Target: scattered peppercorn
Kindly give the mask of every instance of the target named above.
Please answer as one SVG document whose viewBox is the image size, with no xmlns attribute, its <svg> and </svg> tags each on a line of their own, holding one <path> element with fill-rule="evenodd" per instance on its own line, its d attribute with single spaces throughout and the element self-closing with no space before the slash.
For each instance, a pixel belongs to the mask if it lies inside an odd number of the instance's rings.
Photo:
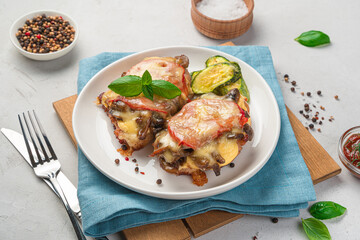
<svg viewBox="0 0 360 240">
<path fill-rule="evenodd" d="M 121 149 L 125 151 L 126 150 L 128 149 L 127 145 L 123 144 L 122 146 L 121 144 Z"/>
<path fill-rule="evenodd" d="M 304 96 L 304 92 L 301 92 L 301 95 Z"/>
<path fill-rule="evenodd" d="M 129 161 L 129 158 L 127 157 L 124 158 L 126 159 L 124 160 Z"/>
<path fill-rule="evenodd" d="M 308 129 L 310 128 L 306 127 L 305 126 L 306 130 L 310 130 Z"/>
<path fill-rule="evenodd" d="M 324 117 L 320 118 L 323 120 L 324 120 Z"/>
<path fill-rule="evenodd" d="M 309 115 L 305 115 L 305 118 L 308 119 L 309 117 Z"/>
<path fill-rule="evenodd" d="M 319 121 L 319 124 L 322 125 L 322 121 Z"/>
<path fill-rule="evenodd" d="M 316 130 L 319 132 L 321 132 L 321 129 L 319 128 Z"/>
<path fill-rule="evenodd" d="M 317 120 L 314 116 L 312 119 L 312 123 L 313 121 L 315 123 Z"/>
<path fill-rule="evenodd" d="M 75 35 L 75 29 L 71 26 L 67 20 L 63 20 L 62 16 L 48 16 L 44 15 L 34 17 L 34 18 L 26 20 L 24 25 L 17 30 L 16 36 L 23 50 L 34 53 L 48 53 L 55 52 L 67 47 L 74 41 Z"/>
<path fill-rule="evenodd" d="M 334 97 L 337 101 L 339 99 L 338 95 L 335 95 Z"/>
<path fill-rule="evenodd" d="M 321 94 L 321 91 L 319 90 L 318 89 L 317 93 L 320 97 Z"/>
<path fill-rule="evenodd" d="M 292 81 L 291 83 L 294 87 L 296 85 L 296 81 Z"/>
<path fill-rule="evenodd" d="M 229 165 L 232 169 L 235 165 L 232 161 Z"/>
<path fill-rule="evenodd" d="M 312 104 L 313 107 L 316 108 L 316 105 Z"/>
<path fill-rule="evenodd" d="M 135 159 L 136 158 L 132 159 L 132 162 L 136 163 L 138 161 Z"/>
<path fill-rule="evenodd" d="M 139 171 L 139 167 L 135 167 L 135 172 L 138 172 Z"/>
<path fill-rule="evenodd" d="M 288 82 L 289 77 L 288 74 L 285 74 L 284 77 L 285 82 Z"/>
<path fill-rule="evenodd" d="M 254 240 L 256 240 L 259 239 L 255 236 L 254 235 L 252 239 Z"/>
<path fill-rule="evenodd" d="M 120 160 L 119 159 L 115 159 L 115 163 L 118 165 L 120 162 Z"/>
<path fill-rule="evenodd" d="M 303 110 L 298 111 L 301 113 L 299 114 L 303 114 Z"/>
<path fill-rule="evenodd" d="M 311 97 L 309 96 L 311 96 L 311 92 L 307 92 L 307 96 Z"/>
<path fill-rule="evenodd" d="M 278 223 L 278 218 L 272 218 L 272 222 L 274 223 Z"/>
<path fill-rule="evenodd" d="M 295 88 L 293 87 L 291 87 L 291 91 L 294 92 L 295 92 Z"/>
<path fill-rule="evenodd" d="M 326 109 L 322 106 L 320 106 L 321 111 L 322 110 L 324 110 Z"/>
<path fill-rule="evenodd" d="M 309 124 L 309 128 L 312 129 L 314 128 L 314 125 L 313 124 Z"/>
<path fill-rule="evenodd" d="M 161 179 L 157 179 L 156 183 L 159 185 L 162 184 L 162 180 Z"/>
</svg>

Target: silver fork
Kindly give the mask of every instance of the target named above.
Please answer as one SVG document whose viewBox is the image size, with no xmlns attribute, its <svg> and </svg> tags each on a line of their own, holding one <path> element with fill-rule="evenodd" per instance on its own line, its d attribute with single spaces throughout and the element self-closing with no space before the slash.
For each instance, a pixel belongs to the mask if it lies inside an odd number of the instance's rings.
<svg viewBox="0 0 360 240">
<path fill-rule="evenodd" d="M 69 216 L 75 231 L 78 239 L 86 240 L 81 228 L 75 217 L 59 184 L 57 180 L 57 175 L 59 171 L 61 166 L 46 134 L 36 115 L 35 111 L 33 110 L 34 119 L 28 110 L 28 117 L 26 117 L 25 113 L 22 113 L 22 119 L 20 113 L 18 116 L 19 121 L 29 155 L 30 161 L 35 173 L 38 177 L 48 179 L 52 185 L 59 195 L 64 205 Z M 25 123 L 25 125 L 30 137 L 35 153 L 31 150 L 29 141 L 24 127 L 23 120 Z M 47 152 L 43 143 L 45 142 L 48 150 Z M 42 139 L 38 131 L 40 130 L 42 137 Z M 42 154 L 40 152 L 39 147 L 41 148 Z M 29 119 L 30 121 L 26 120 Z"/>
</svg>

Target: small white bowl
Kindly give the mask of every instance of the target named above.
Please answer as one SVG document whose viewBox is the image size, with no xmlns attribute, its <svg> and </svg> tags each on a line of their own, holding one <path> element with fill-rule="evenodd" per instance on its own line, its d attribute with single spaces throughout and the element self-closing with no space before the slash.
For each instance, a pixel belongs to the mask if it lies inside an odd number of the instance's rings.
<svg viewBox="0 0 360 240">
<path fill-rule="evenodd" d="M 52 10 L 38 10 L 40 11 L 35 11 L 22 16 L 15 21 L 12 25 L 10 29 L 10 38 L 13 44 L 18 51 L 23 55 L 29 58 L 36 60 L 43 61 L 52 60 L 63 56 L 71 51 L 76 44 L 78 39 L 79 34 L 79 30 L 75 21 L 69 16 L 61 12 L 56 11 Z M 46 14 L 48 16 L 62 16 L 64 20 L 68 20 L 70 24 L 74 28 L 75 32 L 75 36 L 73 42 L 68 46 L 58 51 L 49 53 L 32 53 L 22 49 L 21 45 L 16 37 L 16 33 L 18 32 L 18 28 L 23 27 L 25 23 L 25 21 L 32 18 L 42 14 Z"/>
</svg>

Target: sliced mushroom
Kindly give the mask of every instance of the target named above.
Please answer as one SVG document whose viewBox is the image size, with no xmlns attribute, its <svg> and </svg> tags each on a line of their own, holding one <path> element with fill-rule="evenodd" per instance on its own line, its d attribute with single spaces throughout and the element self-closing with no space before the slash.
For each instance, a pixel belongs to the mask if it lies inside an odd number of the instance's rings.
<svg viewBox="0 0 360 240">
<path fill-rule="evenodd" d="M 220 174 L 220 168 L 219 164 L 215 163 L 212 167 L 213 170 L 216 176 L 219 176 Z"/>
<path fill-rule="evenodd" d="M 217 162 L 221 164 L 224 163 L 225 163 L 225 159 L 218 153 L 216 152 L 212 152 L 211 155 Z"/>
<path fill-rule="evenodd" d="M 248 139 L 250 142 L 253 138 L 254 133 L 252 127 L 247 123 L 246 123 L 243 128 L 245 133 L 248 135 Z"/>
<path fill-rule="evenodd" d="M 184 55 L 179 55 L 181 56 L 175 56 L 176 62 L 178 64 L 185 68 L 187 68 L 189 65 L 189 59 L 188 57 Z"/>
<path fill-rule="evenodd" d="M 226 99 L 230 99 L 237 103 L 238 103 L 238 102 L 240 98 L 240 94 L 239 89 L 235 88 L 233 89 L 232 89 L 223 97 Z"/>
</svg>

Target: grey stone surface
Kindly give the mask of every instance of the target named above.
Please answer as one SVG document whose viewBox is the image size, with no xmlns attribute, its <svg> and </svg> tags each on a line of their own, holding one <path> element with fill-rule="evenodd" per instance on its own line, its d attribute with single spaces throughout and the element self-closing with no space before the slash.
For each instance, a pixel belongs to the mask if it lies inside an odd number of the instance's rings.
<svg viewBox="0 0 360 240">
<path fill-rule="evenodd" d="M 190 0 L 148 1 L 135 0 L 129 1 L 110 0 L 106 1 L 32 0 L 34 1 L 0 1 L 0 97 L 0 126 L 19 130 L 16 114 L 29 109 L 35 109 L 43 120 L 44 126 L 54 143 L 54 147 L 62 164 L 63 172 L 77 185 L 77 168 L 76 151 L 56 115 L 51 103 L 75 93 L 79 60 L 106 51 L 139 51 L 157 47 L 175 45 L 215 45 L 224 42 L 207 38 L 195 30 L 190 17 Z M 360 98 L 360 70 L 359 66 L 360 52 L 360 31 L 358 31 L 360 2 L 356 0 L 349 0 L 344 2 L 331 0 L 274 1 L 256 0 L 253 25 L 247 33 L 233 40 L 238 45 L 268 45 L 272 52 L 275 66 L 284 96 L 285 102 L 304 124 L 309 124 L 297 113 L 307 101 L 326 108 L 323 116 L 334 116 L 335 121 L 331 122 L 325 120 L 321 132 L 311 131 L 313 135 L 343 169 L 341 175 L 315 186 L 318 200 L 330 200 L 340 203 L 348 208 L 347 214 L 339 219 L 326 222 L 333 239 L 359 239 L 358 232 L 360 185 L 359 179 L 354 178 L 341 164 L 337 156 L 337 146 L 339 137 L 346 129 L 359 124 L 360 114 L 359 106 Z M 0 227 L 0 239 L 76 239 L 70 222 L 60 202 L 40 180 L 36 178 L 29 167 L 4 137 L 0 135 Z M 18 53 L 11 43 L 8 36 L 9 29 L 13 21 L 24 14 L 39 9 L 53 9 L 65 12 L 74 18 L 80 29 L 80 36 L 78 44 L 71 53 L 57 60 L 46 62 L 39 62 L 27 59 Z M 272 223 L 268 217 L 247 216 L 203 236 L 197 239 L 251 239 L 255 235 L 260 239 L 307 239 L 300 224 L 300 218 L 310 218 L 308 210 L 302 210 L 298 218 L 282 219 L 276 224 Z M 312 29 L 323 31 L 330 35 L 333 44 L 322 48 L 307 48 L 292 40 L 301 33 Z M 297 81 L 296 94 L 290 91 L 290 84 L 283 81 L 282 77 L 285 73 L 289 74 L 291 79 Z M 300 96 L 301 91 L 311 91 L 313 96 L 309 98 Z M 324 94 L 320 98 L 314 93 L 320 89 Z M 336 101 L 333 95 L 338 95 L 340 100 Z M 117 234 L 110 239 L 120 239 Z"/>
</svg>

